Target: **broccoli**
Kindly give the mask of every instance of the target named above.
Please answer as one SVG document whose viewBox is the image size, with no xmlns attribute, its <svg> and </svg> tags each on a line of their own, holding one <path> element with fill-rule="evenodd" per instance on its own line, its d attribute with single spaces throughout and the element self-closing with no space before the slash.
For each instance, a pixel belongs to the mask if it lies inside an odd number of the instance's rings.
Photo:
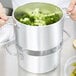
<svg viewBox="0 0 76 76">
<path fill-rule="evenodd" d="M 51 15 L 49 11 L 49 13 L 45 13 L 41 12 L 42 11 L 38 8 L 36 8 L 36 9 L 28 14 L 29 13 L 23 12 L 17 13 L 16 17 L 17 15 L 16 19 L 20 21 L 22 23 L 29 25 L 36 26 L 40 26 L 52 24 L 56 22 L 60 19 L 59 14 L 54 13 L 52 14 Z"/>
</svg>

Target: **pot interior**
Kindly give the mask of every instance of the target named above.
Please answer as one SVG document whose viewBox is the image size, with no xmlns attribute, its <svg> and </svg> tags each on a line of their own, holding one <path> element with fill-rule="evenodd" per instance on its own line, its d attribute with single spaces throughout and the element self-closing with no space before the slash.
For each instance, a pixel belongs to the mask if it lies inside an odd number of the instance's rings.
<svg viewBox="0 0 76 76">
<path fill-rule="evenodd" d="M 19 19 L 23 16 L 25 15 L 23 14 L 28 14 L 26 13 L 31 14 L 29 13 L 38 8 L 40 9 L 42 13 L 49 13 L 50 11 L 50 14 L 54 14 L 54 13 L 58 14 L 59 17 L 57 21 L 56 22 L 60 20 L 62 18 L 63 14 L 62 10 L 57 6 L 49 3 L 45 3 L 37 2 L 33 2 L 31 3 L 25 4 L 21 6 L 18 7 L 14 12 L 14 16 L 16 19 L 17 20 L 20 22 Z"/>
</svg>

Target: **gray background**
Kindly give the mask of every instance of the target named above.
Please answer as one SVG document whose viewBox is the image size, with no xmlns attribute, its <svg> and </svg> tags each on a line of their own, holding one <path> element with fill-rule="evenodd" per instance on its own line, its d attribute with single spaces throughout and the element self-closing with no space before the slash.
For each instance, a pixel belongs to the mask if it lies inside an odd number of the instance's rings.
<svg viewBox="0 0 76 76">
<path fill-rule="evenodd" d="M 12 5 L 11 0 L 0 0 L 0 1 L 3 5 L 5 7 L 12 8 Z"/>
<path fill-rule="evenodd" d="M 11 0 L 0 0 L 0 1 L 5 9 L 6 13 L 5 11 L 6 15 L 11 16 L 12 14 L 13 9 L 12 8 L 12 4 Z"/>
</svg>

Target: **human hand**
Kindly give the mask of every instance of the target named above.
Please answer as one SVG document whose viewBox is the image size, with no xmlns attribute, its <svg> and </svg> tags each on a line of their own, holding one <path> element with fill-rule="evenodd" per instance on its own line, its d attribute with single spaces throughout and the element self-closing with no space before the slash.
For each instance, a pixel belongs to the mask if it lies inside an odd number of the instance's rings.
<svg viewBox="0 0 76 76">
<path fill-rule="evenodd" d="M 67 10 L 67 12 L 70 16 L 72 19 L 76 21 L 76 0 L 71 0 L 70 4 Z"/>
<path fill-rule="evenodd" d="M 1 3 L 0 4 L 0 27 L 4 25 L 8 19 L 8 18 L 5 13 L 5 11 Z"/>
</svg>

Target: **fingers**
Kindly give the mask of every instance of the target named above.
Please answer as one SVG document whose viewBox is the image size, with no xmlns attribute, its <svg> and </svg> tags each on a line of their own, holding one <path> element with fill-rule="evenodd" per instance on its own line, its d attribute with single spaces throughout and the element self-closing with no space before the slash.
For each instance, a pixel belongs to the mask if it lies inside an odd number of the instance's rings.
<svg viewBox="0 0 76 76">
<path fill-rule="evenodd" d="M 76 15 L 76 5 L 72 11 L 71 10 L 71 15 Z"/>
<path fill-rule="evenodd" d="M 0 4 L 0 13 L 5 13 L 4 9 L 1 3 Z"/>
<path fill-rule="evenodd" d="M 3 13 L 1 14 L 0 15 L 0 27 L 4 25 L 8 19 L 8 17 Z"/>
<path fill-rule="evenodd" d="M 5 11 L 1 3 L 0 4 L 0 27 L 4 25 L 8 19 L 8 18 L 5 13 Z"/>
<path fill-rule="evenodd" d="M 0 8 L 3 8 L 2 4 L 0 2 Z"/>
<path fill-rule="evenodd" d="M 67 10 L 67 14 L 70 14 L 68 15 L 72 18 L 71 19 L 76 21 L 76 0 L 71 0 L 70 4 Z"/>
<path fill-rule="evenodd" d="M 74 0 L 72 0 L 69 6 L 68 10 L 71 11 L 72 11 L 75 5 L 76 5 L 76 1 Z"/>
<path fill-rule="evenodd" d="M 70 15 L 72 16 L 70 16 L 72 20 L 76 21 L 76 16 Z"/>
<path fill-rule="evenodd" d="M 0 27 L 4 25 L 6 22 L 4 20 L 0 19 Z"/>
<path fill-rule="evenodd" d="M 4 14 L 0 16 L 0 28 L 2 26 L 7 22 L 8 18 L 5 14 Z"/>
<path fill-rule="evenodd" d="M 74 20 L 76 21 L 76 5 L 73 10 L 71 12 L 70 17 Z"/>
<path fill-rule="evenodd" d="M 76 4 L 76 0 L 71 0 L 70 4 L 67 11 L 68 14 L 71 13 L 71 12 L 74 8 Z"/>
<path fill-rule="evenodd" d="M 1 3 L 0 4 L 0 18 L 6 21 L 8 19 L 5 13 L 5 9 L 3 7 Z"/>
<path fill-rule="evenodd" d="M 9 20 L 8 19 L 8 17 L 3 13 L 4 14 L 0 14 L 0 19 L 4 20 L 5 21 Z"/>
</svg>

